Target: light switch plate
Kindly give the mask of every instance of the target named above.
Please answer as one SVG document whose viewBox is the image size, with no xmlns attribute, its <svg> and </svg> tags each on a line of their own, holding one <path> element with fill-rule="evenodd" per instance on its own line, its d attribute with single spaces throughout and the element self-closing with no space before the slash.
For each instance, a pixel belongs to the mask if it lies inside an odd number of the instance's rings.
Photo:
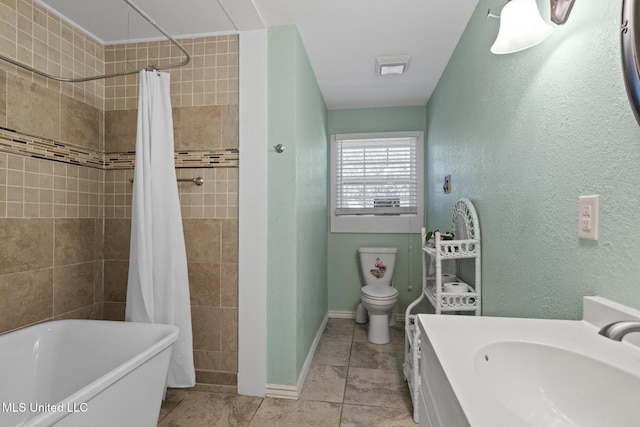
<svg viewBox="0 0 640 427">
<path fill-rule="evenodd" d="M 592 195 L 588 196 L 579 196 L 578 223 L 578 236 L 580 239 L 591 240 L 598 240 L 599 218 L 599 195 Z"/>
</svg>

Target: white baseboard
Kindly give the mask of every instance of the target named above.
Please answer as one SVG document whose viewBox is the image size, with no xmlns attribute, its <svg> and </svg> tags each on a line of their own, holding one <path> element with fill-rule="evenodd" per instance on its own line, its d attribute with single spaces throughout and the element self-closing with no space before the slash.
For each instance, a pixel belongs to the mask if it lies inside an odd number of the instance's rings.
<svg viewBox="0 0 640 427">
<path fill-rule="evenodd" d="M 292 386 L 272 384 L 267 384 L 265 390 L 265 397 L 284 399 L 288 399 L 297 400 L 299 395 L 297 386 Z"/>
<path fill-rule="evenodd" d="M 348 311 L 334 311 L 330 310 L 328 313 L 328 317 L 331 318 L 351 319 L 355 319 L 356 317 L 356 312 Z"/>
<path fill-rule="evenodd" d="M 346 311 L 334 311 L 332 310 L 328 312 L 328 318 L 350 319 L 355 319 L 356 317 L 356 312 Z M 401 321 L 403 322 L 405 318 L 405 314 L 394 314 L 396 321 Z"/>
<path fill-rule="evenodd" d="M 272 384 L 266 384 L 265 395 L 266 397 L 297 400 L 298 399 L 308 372 L 314 355 L 329 318 L 330 316 L 327 314 L 318 330 L 310 348 L 304 364 L 303 366 L 296 386 Z"/>
</svg>

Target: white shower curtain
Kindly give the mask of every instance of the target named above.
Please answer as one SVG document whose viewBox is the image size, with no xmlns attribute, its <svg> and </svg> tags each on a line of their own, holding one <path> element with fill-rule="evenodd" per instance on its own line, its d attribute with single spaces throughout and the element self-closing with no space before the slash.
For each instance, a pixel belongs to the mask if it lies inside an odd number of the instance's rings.
<svg viewBox="0 0 640 427">
<path fill-rule="evenodd" d="M 155 71 L 140 71 L 140 83 L 132 211 L 130 253 L 126 311 L 126 321 L 168 324 L 176 325 L 180 330 L 178 338 L 173 347 L 167 382 L 169 387 L 190 387 L 195 385 L 195 373 L 193 359 L 190 301 L 186 253 L 174 162 L 174 146 L 169 74 Z"/>
</svg>

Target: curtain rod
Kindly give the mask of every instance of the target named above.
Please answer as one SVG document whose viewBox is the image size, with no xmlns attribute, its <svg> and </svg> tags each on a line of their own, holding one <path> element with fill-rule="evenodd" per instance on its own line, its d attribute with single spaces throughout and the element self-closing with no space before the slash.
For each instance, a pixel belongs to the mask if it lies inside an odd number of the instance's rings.
<svg viewBox="0 0 640 427">
<path fill-rule="evenodd" d="M 136 70 L 126 70 L 121 72 L 87 77 L 75 78 L 68 78 L 56 76 L 47 73 L 36 69 L 30 66 L 13 59 L 0 54 L 0 60 L 2 60 L 39 75 L 57 81 L 75 83 L 84 82 L 101 79 L 128 75 L 138 73 L 143 70 L 150 71 L 167 69 L 181 67 L 189 63 L 190 59 L 190 55 L 183 46 L 163 29 L 147 14 L 130 0 L 122 0 L 126 3 L 177 47 L 183 52 L 186 57 L 182 62 L 162 66 L 152 65 Z"/>
</svg>

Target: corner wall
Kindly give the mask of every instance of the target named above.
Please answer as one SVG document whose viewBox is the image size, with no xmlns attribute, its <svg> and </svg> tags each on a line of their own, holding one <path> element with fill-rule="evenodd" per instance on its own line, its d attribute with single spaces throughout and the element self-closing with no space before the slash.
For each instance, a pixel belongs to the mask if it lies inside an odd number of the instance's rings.
<svg viewBox="0 0 640 427">
<path fill-rule="evenodd" d="M 399 292 L 398 302 L 392 312 L 403 315 L 407 306 L 420 295 L 421 285 L 421 250 L 419 234 L 364 233 L 331 233 L 328 228 L 328 265 L 329 309 L 336 314 L 347 316 L 353 315 L 360 300 L 360 289 L 363 283 L 357 251 L 359 247 L 397 247 L 398 251 L 395 275 L 395 285 Z M 352 133 L 409 131 L 426 131 L 426 110 L 424 106 L 402 107 L 334 110 L 328 111 L 329 134 Z M 329 177 L 326 186 L 330 195 L 330 181 Z M 429 164 L 425 162 L 425 168 L 429 168 Z M 409 292 L 409 284 L 413 288 Z"/>
<path fill-rule="evenodd" d="M 322 325 L 327 312 L 326 264 L 327 244 L 326 194 L 327 160 L 326 108 L 297 30 L 293 25 L 268 28 L 268 130 L 269 142 L 268 165 L 268 217 L 267 370 L 267 383 L 296 387 L 316 335 Z M 276 153 L 272 146 L 282 144 L 286 147 L 284 153 Z"/>
<path fill-rule="evenodd" d="M 621 67 L 620 48 L 621 1 L 582 0 L 577 2 L 567 23 L 560 27 L 544 42 L 530 49 L 510 55 L 492 55 L 489 50 L 498 31 L 499 20 L 486 20 L 486 9 L 499 10 L 505 2 L 481 0 L 474 13 L 428 105 L 427 114 L 427 224 L 430 229 L 446 227 L 454 202 L 460 197 L 468 197 L 474 202 L 480 221 L 483 257 L 483 315 L 580 319 L 582 295 L 599 295 L 640 309 L 640 234 L 638 230 L 640 175 L 640 131 L 627 100 Z M 600 238 L 597 242 L 577 239 L 578 196 L 600 194 Z M 452 175 L 452 194 L 442 194 L 437 185 L 445 174 Z M 538 1 L 542 16 L 548 21 L 549 3 Z"/>
</svg>

